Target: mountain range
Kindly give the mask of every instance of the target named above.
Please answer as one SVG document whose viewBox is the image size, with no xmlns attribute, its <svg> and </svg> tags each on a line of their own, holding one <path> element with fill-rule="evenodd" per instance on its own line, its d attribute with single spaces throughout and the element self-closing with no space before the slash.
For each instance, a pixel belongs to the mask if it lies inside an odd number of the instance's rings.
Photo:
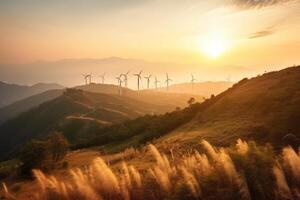
<svg viewBox="0 0 300 200">
<path fill-rule="evenodd" d="M 123 88 L 124 95 L 118 95 L 119 86 L 110 85 L 93 84 L 64 90 L 51 90 L 31 97 L 11 105 L 2 109 L 3 113 L 8 113 L 0 115 L 0 119 L 6 117 L 6 121 L 0 126 L 0 139 L 3 143 L 0 149 L 0 153 L 10 151 L 32 138 L 44 137 L 52 131 L 62 131 L 72 143 L 78 143 L 94 134 L 99 128 L 139 117 L 148 114 L 162 114 L 166 112 L 174 110 L 179 106 L 185 106 L 189 98 L 193 97 L 202 101 L 202 96 L 183 94 L 176 94 L 151 91 L 147 92 L 139 92 Z M 25 108 L 30 110 L 25 112 Z M 8 121 L 7 117 L 12 117 Z"/>
<path fill-rule="evenodd" d="M 1 95 L 0 102 L 0 108 L 8 105 L 20 100 L 31 96 L 37 94 L 44 92 L 48 90 L 57 89 L 61 89 L 65 87 L 55 83 L 41 83 L 35 84 L 31 86 L 12 84 L 6 83 L 0 81 L 0 97 Z"/>
<path fill-rule="evenodd" d="M 59 96 L 63 93 L 64 89 L 57 89 L 53 90 L 47 90 L 47 91 L 24 98 L 6 106 L 0 108 L 0 124 L 8 120 L 18 116 L 18 115 L 31 109 L 47 101 L 49 101 Z"/>
</svg>

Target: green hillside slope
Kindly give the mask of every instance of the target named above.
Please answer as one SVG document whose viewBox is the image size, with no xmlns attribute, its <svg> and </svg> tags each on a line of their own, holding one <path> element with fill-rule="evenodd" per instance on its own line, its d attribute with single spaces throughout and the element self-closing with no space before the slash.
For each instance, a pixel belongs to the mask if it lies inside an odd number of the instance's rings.
<svg viewBox="0 0 300 200">
<path fill-rule="evenodd" d="M 24 113 L 13 119 L 6 122 L 0 126 L 0 140 L 1 142 L 0 151 L 2 155 L 9 151 L 15 149 L 29 139 L 39 137 L 43 137 L 53 130 L 63 131 L 64 133 L 70 141 L 75 143 L 89 137 L 91 135 L 99 128 L 114 123 L 119 123 L 125 120 L 132 119 L 145 114 L 162 113 L 171 109 L 171 106 L 160 106 L 146 103 L 122 96 L 85 92 L 80 90 L 68 89 L 64 94 L 29 111 Z"/>
</svg>

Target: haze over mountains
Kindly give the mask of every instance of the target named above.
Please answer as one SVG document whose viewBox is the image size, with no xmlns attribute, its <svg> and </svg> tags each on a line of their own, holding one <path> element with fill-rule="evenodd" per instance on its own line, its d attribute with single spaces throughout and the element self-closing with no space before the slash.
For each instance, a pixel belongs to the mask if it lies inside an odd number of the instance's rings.
<svg viewBox="0 0 300 200">
<path fill-rule="evenodd" d="M 52 90 L 48 90 L 44 92 L 34 95 L 25 98 L 8 105 L 0 108 L 0 124 L 9 119 L 13 118 L 17 116 L 23 112 L 27 111 L 45 102 L 53 99 L 59 96 L 63 93 L 64 89 L 56 89 Z"/>
<path fill-rule="evenodd" d="M 138 59 L 115 57 L 107 57 L 109 58 L 92 59 L 88 58 L 82 59 L 66 59 L 54 61 L 38 61 L 33 63 L 0 65 L 0 80 L 4 80 L 9 82 L 33 84 L 37 82 L 49 81 L 59 83 L 65 86 L 71 87 L 85 83 L 82 77 L 82 74 L 91 72 L 94 75 L 93 82 L 99 83 L 100 79 L 98 76 L 104 73 L 107 73 L 106 83 L 113 84 L 117 83 L 115 77 L 130 70 L 131 73 L 136 73 L 143 69 L 143 77 L 151 74 L 156 77 L 162 82 L 162 87 L 165 77 L 165 73 L 169 73 L 173 84 L 190 81 L 190 74 L 193 73 L 196 79 L 200 82 L 211 80 L 214 81 L 220 81 L 225 80 L 230 75 L 233 80 L 238 80 L 245 76 L 251 76 L 263 72 L 242 66 L 232 66 L 231 70 L 226 70 L 226 74 L 221 70 L 227 66 L 207 66 L 204 62 L 203 64 L 195 63 L 182 64 L 163 62 L 154 62 Z M 129 84 L 130 88 L 136 89 L 136 78 L 130 75 Z M 142 89 L 147 87 L 143 79 Z M 150 87 L 154 88 L 153 81 Z"/>
<path fill-rule="evenodd" d="M 64 88 L 64 87 L 58 84 L 52 83 L 41 83 L 35 84 L 31 86 L 19 85 L 15 84 L 11 84 L 3 82 L 0 81 L 0 97 L 1 95 L 0 102 L 0 107 L 2 107 L 8 105 L 17 101 L 39 93 L 54 89 L 60 89 Z"/>
<path fill-rule="evenodd" d="M 139 100 L 143 102 L 145 102 L 157 105 L 169 105 L 173 107 L 173 108 L 180 107 L 185 107 L 188 99 L 192 97 L 199 101 L 202 101 L 204 96 L 199 93 L 186 93 L 172 92 L 165 89 L 155 90 L 144 90 L 138 91 L 127 88 L 122 87 L 121 91 L 122 95 L 131 98 Z M 74 88 L 76 88 L 95 93 L 101 93 L 118 95 L 119 93 L 119 87 L 115 85 L 107 84 L 90 84 L 88 85 L 78 86 Z M 215 92 L 215 90 L 212 90 L 208 89 L 208 91 Z M 218 85 L 218 83 L 215 84 Z"/>
<path fill-rule="evenodd" d="M 216 95 L 224 91 L 233 85 L 235 83 L 228 81 L 214 81 L 216 82 L 210 81 L 206 81 L 208 82 L 196 82 L 192 84 L 190 83 L 184 83 L 174 84 L 170 86 L 168 91 L 171 92 L 175 93 L 179 93 L 196 94 L 201 95 L 205 97 L 209 97 L 212 95 Z M 164 87 L 159 90 L 166 90 L 166 87 Z"/>
<path fill-rule="evenodd" d="M 167 94 L 167 90 L 161 90 L 160 92 L 154 91 L 146 91 L 146 90 L 138 92 L 127 88 L 122 88 L 123 95 L 128 96 L 132 98 L 153 104 L 160 105 L 169 105 L 174 107 L 181 107 L 186 105 L 186 101 L 192 96 L 201 101 L 202 99 L 202 95 L 196 94 L 183 94 L 168 92 Z M 54 90 L 50 89 L 45 92 L 40 93 L 24 98 L 6 106 L 0 107 L 0 124 L 9 119 L 15 117 L 19 114 L 37 106 L 45 102 L 53 99 L 57 97 L 63 93 L 63 89 L 58 89 Z M 91 92 L 118 95 L 119 93 L 119 87 L 115 85 L 107 84 L 96 84 L 92 84 L 79 86 L 75 87 L 76 88 Z M 8 91 L 9 88 L 6 88 L 7 93 L 3 93 L 4 97 L 7 94 L 14 96 L 15 89 L 9 92 Z M 217 82 L 215 87 L 219 87 Z M 214 90 L 207 90 L 209 91 L 214 92 Z M 22 94 L 22 91 L 17 94 Z"/>
</svg>

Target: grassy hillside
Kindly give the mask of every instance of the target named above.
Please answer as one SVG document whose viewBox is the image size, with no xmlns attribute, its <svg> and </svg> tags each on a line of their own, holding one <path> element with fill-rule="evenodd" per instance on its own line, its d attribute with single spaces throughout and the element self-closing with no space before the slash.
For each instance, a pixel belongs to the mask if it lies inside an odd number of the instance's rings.
<svg viewBox="0 0 300 200">
<path fill-rule="evenodd" d="M 57 168 L 47 172 L 43 172 L 37 169 L 33 170 L 34 180 L 17 180 L 13 181 L 5 180 L 2 191 L 0 187 L 0 196 L 9 200 L 19 199 L 30 200 L 51 199 L 74 200 L 82 199 L 87 200 L 94 199 L 115 200 L 156 200 L 165 199 L 180 200 L 184 199 L 193 200 L 205 199 L 210 200 L 248 200 L 253 199 L 258 200 L 277 199 L 275 200 L 299 199 L 299 177 L 298 169 L 300 162 L 300 156 L 290 147 L 283 148 L 281 153 L 276 154 L 269 145 L 261 146 L 254 143 L 239 140 L 231 146 L 219 148 L 202 139 L 195 147 L 185 152 L 176 147 L 163 149 L 150 144 L 139 150 L 131 148 L 119 153 L 107 155 L 94 150 L 87 150 L 72 152 L 65 157 L 64 163 L 68 163 L 67 168 L 57 164 Z"/>
<path fill-rule="evenodd" d="M 8 105 L 24 98 L 30 97 L 30 96 L 44 92 L 48 90 L 58 89 L 62 89 L 64 87 L 63 86 L 56 84 L 50 84 L 40 83 L 30 86 L 21 85 L 4 83 L 0 81 L 0 97 L 1 95 L 0 102 L 0 107 L 2 107 Z"/>
<path fill-rule="evenodd" d="M 34 95 L 18 101 L 2 108 L 0 108 L 0 124 L 7 120 L 15 117 L 23 112 L 24 112 L 45 102 L 53 99 L 59 96 L 63 93 L 63 90 L 48 90 L 50 91 L 43 92 L 39 94 Z"/>
<path fill-rule="evenodd" d="M 171 106 L 159 106 L 138 101 L 137 100 L 122 96 L 85 92 L 80 90 L 68 89 L 63 95 L 51 101 L 42 104 L 36 108 L 24 113 L 13 119 L 6 122 L 0 126 L 0 136 L 1 144 L 0 151 L 2 155 L 6 152 L 14 149 L 28 140 L 28 139 L 36 137 L 43 137 L 53 130 L 63 131 L 64 133 L 71 142 L 81 141 L 81 139 L 87 138 L 100 128 L 115 123 L 119 123 L 125 120 L 132 119 L 145 114 L 162 113 L 174 108 Z"/>
<path fill-rule="evenodd" d="M 262 143 L 267 142 L 273 143 L 276 147 L 287 141 L 286 135 L 293 134 L 300 139 L 300 128 L 297 122 L 300 117 L 300 66 L 288 68 L 277 72 L 272 72 L 247 80 L 245 79 L 224 93 L 216 97 L 214 103 L 201 112 L 190 122 L 166 137 L 171 142 L 177 139 L 180 141 L 190 142 L 194 139 L 200 138 L 204 138 L 208 139 L 215 144 L 227 145 L 238 138 L 252 139 Z M 298 140 L 296 137 L 294 140 Z"/>
<path fill-rule="evenodd" d="M 268 73 L 251 79 L 245 79 L 236 84 L 224 92 L 207 100 L 202 103 L 196 103 L 182 110 L 175 111 L 164 115 L 152 116 L 147 116 L 99 130 L 96 137 L 86 146 L 95 145 L 103 145 L 110 150 L 119 150 L 131 146 L 137 146 L 153 139 L 161 137 L 158 142 L 168 143 L 171 145 L 176 144 L 189 147 L 202 139 L 206 139 L 215 144 L 222 145 L 229 145 L 238 138 L 253 139 L 260 143 L 271 142 L 277 147 L 289 140 L 299 141 L 296 137 L 300 138 L 300 131 L 297 121 L 300 117 L 300 67 L 292 67 L 281 71 Z M 291 136 L 284 137 L 289 134 L 294 134 Z"/>
</svg>

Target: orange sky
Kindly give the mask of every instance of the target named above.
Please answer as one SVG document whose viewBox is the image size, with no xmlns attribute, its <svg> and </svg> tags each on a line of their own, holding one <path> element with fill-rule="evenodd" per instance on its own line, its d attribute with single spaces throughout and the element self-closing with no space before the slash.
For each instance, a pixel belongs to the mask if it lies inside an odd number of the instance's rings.
<svg viewBox="0 0 300 200">
<path fill-rule="evenodd" d="M 100 0 L 53 0 L 49 1 L 31 0 L 5 0 L 0 2 L 0 63 L 26 63 L 41 60 L 58 60 L 68 58 L 99 58 L 115 56 L 148 60 L 154 62 L 167 62 L 205 66 L 219 66 L 222 71 L 236 66 L 240 66 L 262 70 L 267 69 L 274 69 L 300 63 L 300 11 L 300 2 L 296 0 L 281 0 L 274 4 L 270 1 L 242 0 L 216 0 L 206 1 L 192 0 L 188 1 L 172 0 L 158 1 L 142 0 L 114 0 L 110 1 Z"/>
</svg>

